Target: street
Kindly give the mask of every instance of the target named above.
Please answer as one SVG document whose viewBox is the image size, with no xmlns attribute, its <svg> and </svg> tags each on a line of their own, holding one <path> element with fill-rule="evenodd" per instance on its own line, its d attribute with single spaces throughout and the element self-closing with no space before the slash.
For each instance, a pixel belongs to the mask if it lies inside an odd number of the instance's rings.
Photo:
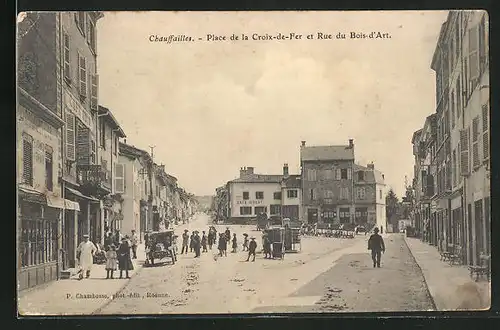
<svg viewBox="0 0 500 330">
<path fill-rule="evenodd" d="M 194 253 L 179 255 L 176 265 L 168 264 L 142 268 L 114 298 L 97 310 L 93 314 L 153 314 L 176 313 L 250 313 L 289 312 L 341 312 L 433 310 L 433 305 L 421 273 L 401 235 L 393 234 L 386 237 L 387 252 L 382 258 L 382 268 L 374 269 L 367 248 L 368 236 L 360 235 L 353 239 L 341 239 L 317 237 L 303 237 L 302 252 L 287 254 L 283 260 L 265 260 L 262 254 L 257 254 L 256 262 L 246 262 L 247 253 L 241 251 L 242 235 L 245 232 L 256 237 L 259 252 L 261 248 L 260 233 L 256 231 L 254 226 L 229 225 L 231 233 L 236 233 L 239 240 L 238 253 L 228 253 L 228 257 L 215 257 L 216 249 L 202 254 L 201 258 L 194 258 Z M 184 229 L 208 231 L 209 221 L 208 216 L 199 213 L 189 224 L 177 226 L 176 232 L 181 233 Z M 226 226 L 217 226 L 218 232 L 222 232 Z"/>
</svg>

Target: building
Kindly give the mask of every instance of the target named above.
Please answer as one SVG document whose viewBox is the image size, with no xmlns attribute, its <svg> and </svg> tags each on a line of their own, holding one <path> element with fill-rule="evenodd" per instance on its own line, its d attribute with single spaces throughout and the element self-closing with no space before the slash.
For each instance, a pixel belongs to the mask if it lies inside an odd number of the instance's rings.
<svg viewBox="0 0 500 330">
<path fill-rule="evenodd" d="M 387 191 L 384 174 L 375 169 L 374 163 L 370 163 L 366 167 L 356 164 L 353 165 L 354 197 L 354 202 L 355 206 L 354 211 L 354 223 L 362 225 L 366 228 L 370 228 L 376 225 L 378 228 L 387 229 L 386 204 L 386 199 Z"/>
<path fill-rule="evenodd" d="M 422 189 L 421 181 L 426 183 L 429 190 L 433 180 L 434 189 L 429 206 L 424 213 L 424 220 L 417 221 L 426 233 L 423 238 L 440 250 L 461 249 L 464 264 L 478 264 L 480 252 L 489 253 L 491 244 L 490 185 L 490 170 L 489 73 L 488 17 L 485 11 L 450 11 L 446 21 L 442 26 L 431 65 L 436 75 L 436 110 L 435 114 L 436 130 L 435 139 L 424 138 L 419 144 L 423 153 L 417 158 L 418 167 L 423 160 L 427 165 L 430 153 L 430 175 L 425 167 L 415 175 L 414 181 L 416 193 Z M 422 202 L 412 212 L 417 219 L 422 216 Z M 427 202 L 432 191 L 427 191 L 423 200 Z M 423 177 L 432 177 L 427 180 Z"/>
<path fill-rule="evenodd" d="M 19 190 L 20 242 L 20 289 L 31 287 L 58 278 L 64 269 L 75 266 L 76 246 L 84 232 L 89 232 L 91 217 L 98 199 L 80 192 L 77 180 L 77 166 L 96 161 L 95 141 L 97 120 L 98 82 L 96 67 L 96 23 L 103 15 L 99 12 L 61 12 L 57 13 L 29 13 L 19 25 L 18 52 L 18 77 L 19 97 L 18 114 L 19 130 L 18 161 L 23 168 L 18 175 L 20 186 Z M 35 198 L 26 196 L 37 195 L 37 191 L 43 194 Z M 26 202 L 31 198 L 31 204 Z"/>
<path fill-rule="evenodd" d="M 254 173 L 254 167 L 244 167 L 240 169 L 240 174 L 239 178 L 229 181 L 227 185 L 227 189 L 229 209 L 228 211 L 229 217 L 228 221 L 234 223 L 247 223 L 255 220 L 260 213 L 266 213 L 269 217 L 281 216 L 282 196 L 282 183 L 283 175 L 276 175 L 258 174 Z"/>
<path fill-rule="evenodd" d="M 310 224 L 317 223 L 353 223 L 355 210 L 354 201 L 354 183 L 352 174 L 354 163 L 354 144 L 351 138 L 348 145 L 328 146 L 306 146 L 306 142 L 302 141 L 300 149 L 302 189 L 302 218 Z"/>
<path fill-rule="evenodd" d="M 226 221 L 229 217 L 229 203 L 228 188 L 227 184 L 220 187 L 216 188 L 216 194 L 212 200 L 212 204 L 211 209 L 213 211 L 216 221 Z"/>
<path fill-rule="evenodd" d="M 281 181 L 281 206 L 280 215 L 284 218 L 288 218 L 292 221 L 300 221 L 302 212 L 301 211 L 302 204 L 301 177 L 300 175 L 289 175 L 289 169 L 288 164 L 285 163 L 283 167 L 283 177 Z"/>
</svg>

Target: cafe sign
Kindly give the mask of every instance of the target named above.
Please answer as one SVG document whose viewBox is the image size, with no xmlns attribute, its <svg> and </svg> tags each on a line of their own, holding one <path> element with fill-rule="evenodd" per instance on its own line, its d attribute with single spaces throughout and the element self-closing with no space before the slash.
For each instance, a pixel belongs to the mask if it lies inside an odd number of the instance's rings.
<svg viewBox="0 0 500 330">
<path fill-rule="evenodd" d="M 263 204 L 263 200 L 239 200 L 241 201 L 236 201 L 236 204 L 239 205 L 259 205 Z"/>
</svg>

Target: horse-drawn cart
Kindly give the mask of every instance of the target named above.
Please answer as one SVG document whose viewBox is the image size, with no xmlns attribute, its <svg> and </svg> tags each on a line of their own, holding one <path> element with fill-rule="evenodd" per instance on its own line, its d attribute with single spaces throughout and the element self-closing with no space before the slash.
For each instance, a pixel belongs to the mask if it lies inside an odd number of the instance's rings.
<svg viewBox="0 0 500 330">
<path fill-rule="evenodd" d="M 145 248 L 146 256 L 145 265 L 155 265 L 155 260 L 170 259 L 173 265 L 177 260 L 176 254 L 174 249 L 173 242 L 174 230 L 166 230 L 164 231 L 150 232 L 146 234 L 145 239 Z"/>
</svg>

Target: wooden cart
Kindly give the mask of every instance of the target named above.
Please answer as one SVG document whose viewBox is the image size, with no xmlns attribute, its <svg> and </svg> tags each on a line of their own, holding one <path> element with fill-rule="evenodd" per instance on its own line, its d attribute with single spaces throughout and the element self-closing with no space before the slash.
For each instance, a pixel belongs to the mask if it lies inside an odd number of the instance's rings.
<svg viewBox="0 0 500 330">
<path fill-rule="evenodd" d="M 285 229 L 282 227 L 270 227 L 263 232 L 267 234 L 271 244 L 271 252 L 273 258 L 284 259 L 285 251 Z"/>
</svg>

